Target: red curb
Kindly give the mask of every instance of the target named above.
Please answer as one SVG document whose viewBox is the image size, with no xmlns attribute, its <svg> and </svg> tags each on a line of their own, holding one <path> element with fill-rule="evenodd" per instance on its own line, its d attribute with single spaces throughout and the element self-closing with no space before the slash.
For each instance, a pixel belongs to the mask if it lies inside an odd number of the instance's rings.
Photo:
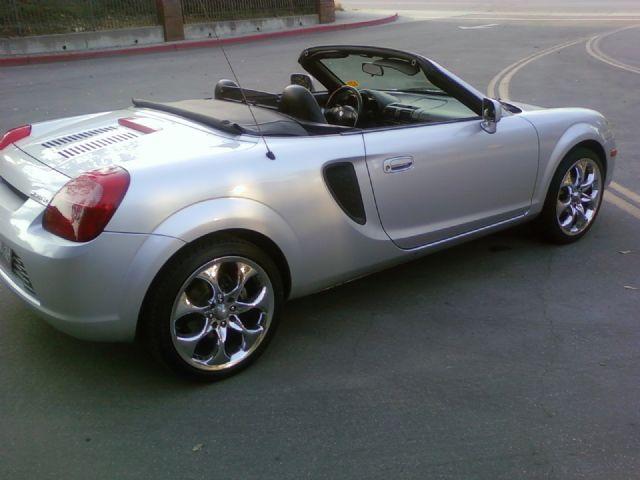
<svg viewBox="0 0 640 480">
<path fill-rule="evenodd" d="M 344 30 L 381 25 L 391 23 L 398 19 L 398 13 L 392 16 L 371 20 L 348 23 L 323 25 L 318 25 L 310 27 L 290 30 L 262 33 L 230 38 L 184 41 L 161 44 L 113 49 L 59 53 L 26 55 L 22 56 L 0 57 L 0 66 L 20 66 L 24 65 L 106 57 L 121 55 L 133 55 L 158 52 L 183 50 L 188 49 L 210 47 L 220 45 L 247 43 L 272 38 L 295 36 L 303 34 Z"/>
</svg>

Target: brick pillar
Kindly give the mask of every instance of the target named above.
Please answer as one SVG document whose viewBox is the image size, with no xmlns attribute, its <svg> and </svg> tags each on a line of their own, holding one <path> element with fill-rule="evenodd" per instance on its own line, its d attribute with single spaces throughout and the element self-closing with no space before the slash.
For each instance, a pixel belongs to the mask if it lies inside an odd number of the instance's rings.
<svg viewBox="0 0 640 480">
<path fill-rule="evenodd" d="M 184 40 L 184 28 L 181 4 L 181 0 L 156 0 L 159 23 L 163 26 L 165 41 L 173 41 Z"/>
<path fill-rule="evenodd" d="M 321 24 L 326 23 L 331 23 L 335 21 L 335 0 L 316 0 L 317 11 L 319 15 L 319 21 Z"/>
</svg>

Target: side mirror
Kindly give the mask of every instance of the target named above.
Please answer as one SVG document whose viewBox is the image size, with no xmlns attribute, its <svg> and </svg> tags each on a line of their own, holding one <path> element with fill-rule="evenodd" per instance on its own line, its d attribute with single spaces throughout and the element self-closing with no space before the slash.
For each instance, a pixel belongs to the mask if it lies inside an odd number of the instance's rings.
<svg viewBox="0 0 640 480">
<path fill-rule="evenodd" d="M 290 75 L 290 80 L 291 84 L 295 85 L 299 85 L 304 87 L 308 89 L 309 91 L 314 92 L 314 88 L 312 79 L 309 75 L 302 73 L 295 73 Z"/>
<path fill-rule="evenodd" d="M 488 133 L 492 134 L 496 132 L 497 128 L 497 123 L 501 120 L 502 114 L 502 106 L 500 101 L 489 98 L 484 98 L 482 104 L 482 118 L 481 127 Z"/>
</svg>

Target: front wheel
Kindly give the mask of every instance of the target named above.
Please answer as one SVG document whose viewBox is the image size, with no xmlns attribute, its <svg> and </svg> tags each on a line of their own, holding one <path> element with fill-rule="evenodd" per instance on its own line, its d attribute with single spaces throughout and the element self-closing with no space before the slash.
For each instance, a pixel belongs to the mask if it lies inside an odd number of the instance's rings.
<svg viewBox="0 0 640 480">
<path fill-rule="evenodd" d="M 223 237 L 204 241 L 179 254 L 163 270 L 152 286 L 145 304 L 142 320 L 147 341 L 156 357 L 174 370 L 191 377 L 204 380 L 217 380 L 237 372 L 252 362 L 265 348 L 275 329 L 278 311 L 283 295 L 279 271 L 271 259 L 255 246 L 239 239 Z"/>
<path fill-rule="evenodd" d="M 560 164 L 553 178 L 548 191 L 543 210 L 538 220 L 538 224 L 545 238 L 555 243 L 562 244 L 572 243 L 583 237 L 592 226 L 599 212 L 604 192 L 603 169 L 602 161 L 596 153 L 586 148 L 576 148 L 568 154 Z"/>
</svg>

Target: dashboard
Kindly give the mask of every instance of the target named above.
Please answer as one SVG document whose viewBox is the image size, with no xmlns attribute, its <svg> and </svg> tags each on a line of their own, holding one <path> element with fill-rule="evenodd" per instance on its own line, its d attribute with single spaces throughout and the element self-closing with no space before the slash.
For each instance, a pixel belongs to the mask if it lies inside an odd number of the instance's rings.
<svg viewBox="0 0 640 480">
<path fill-rule="evenodd" d="M 445 94 L 431 93 L 417 93 L 393 91 L 368 90 L 364 89 L 360 91 L 363 98 L 363 115 L 360 123 L 372 123 L 388 125 L 395 125 L 421 123 L 432 123 L 477 117 L 477 114 L 457 100 Z"/>
</svg>

